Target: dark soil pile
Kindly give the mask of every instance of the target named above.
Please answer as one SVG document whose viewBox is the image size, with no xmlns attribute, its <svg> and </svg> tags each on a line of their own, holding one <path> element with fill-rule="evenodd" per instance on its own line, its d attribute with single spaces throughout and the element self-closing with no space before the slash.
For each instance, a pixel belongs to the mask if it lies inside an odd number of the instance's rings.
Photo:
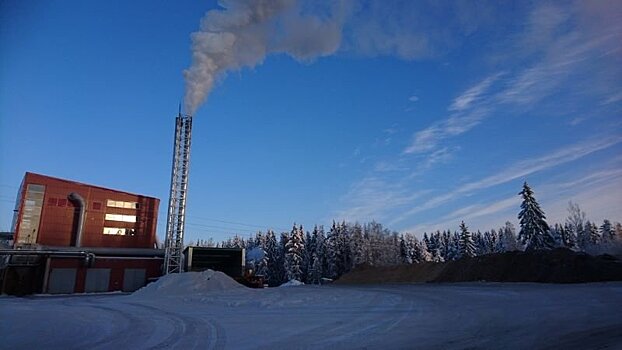
<svg viewBox="0 0 622 350">
<path fill-rule="evenodd" d="M 622 261 L 610 255 L 591 256 L 583 253 L 577 253 L 567 249 L 556 249 L 551 251 L 511 252 L 493 254 L 442 263 L 426 263 L 381 267 L 360 266 L 340 278 L 336 283 L 350 284 L 367 283 L 402 283 L 425 282 L 464 282 L 471 281 L 516 282 L 569 283 L 597 282 L 602 281 L 622 281 Z"/>
</svg>

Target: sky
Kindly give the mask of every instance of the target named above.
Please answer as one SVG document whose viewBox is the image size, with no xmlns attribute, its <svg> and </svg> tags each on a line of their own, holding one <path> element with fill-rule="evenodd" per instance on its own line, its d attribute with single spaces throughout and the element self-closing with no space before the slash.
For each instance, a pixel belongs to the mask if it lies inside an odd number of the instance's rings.
<svg viewBox="0 0 622 350">
<path fill-rule="evenodd" d="M 7 0 L 0 2 L 0 231 L 10 231 L 16 194 L 24 173 L 28 171 L 161 198 L 158 237 L 164 237 L 172 155 L 174 121 L 180 102 L 194 118 L 185 241 L 213 238 L 218 240 L 268 229 L 285 232 L 296 222 L 309 230 L 316 224 L 330 225 L 333 220 L 368 222 L 375 220 L 392 230 L 417 234 L 439 230 L 457 230 L 462 219 L 472 230 L 498 228 L 508 221 L 518 224 L 521 185 L 527 180 L 550 223 L 565 221 L 569 201 L 576 202 L 592 221 L 622 220 L 622 3 L 615 1 L 512 2 L 424 1 L 310 1 L 281 0 L 247 6 L 238 1 L 147 1 Z"/>
</svg>

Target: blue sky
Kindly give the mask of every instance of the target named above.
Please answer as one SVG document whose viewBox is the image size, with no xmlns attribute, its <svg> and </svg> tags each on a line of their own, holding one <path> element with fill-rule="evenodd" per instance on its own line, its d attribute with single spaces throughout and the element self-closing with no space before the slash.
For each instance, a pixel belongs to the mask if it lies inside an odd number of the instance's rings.
<svg viewBox="0 0 622 350">
<path fill-rule="evenodd" d="M 576 201 L 592 220 L 622 221 L 622 5 L 616 2 L 521 2 L 499 5 L 494 2 L 333 1 L 324 3 L 283 0 L 267 22 L 234 29 L 238 46 L 214 75 L 215 82 L 205 93 L 208 101 L 195 103 L 186 240 L 228 237 L 235 233 L 245 234 L 261 229 L 288 230 L 294 221 L 307 226 L 330 223 L 332 219 L 365 222 L 375 220 L 396 231 L 418 233 L 440 229 L 456 229 L 462 219 L 473 229 L 499 228 L 507 219 L 517 224 L 520 186 L 527 180 L 551 222 L 564 221 L 568 200 Z M 197 66 L 196 54 L 213 47 L 191 39 L 191 32 L 221 33 L 235 13 L 253 12 L 236 1 L 223 2 L 227 11 L 210 1 L 8 1 L 0 3 L 0 229 L 9 230 L 15 196 L 25 171 L 30 171 L 161 198 L 158 236 L 163 237 L 170 172 L 174 117 L 186 91 L 183 71 Z M 215 11 L 200 24 L 207 11 Z"/>
</svg>

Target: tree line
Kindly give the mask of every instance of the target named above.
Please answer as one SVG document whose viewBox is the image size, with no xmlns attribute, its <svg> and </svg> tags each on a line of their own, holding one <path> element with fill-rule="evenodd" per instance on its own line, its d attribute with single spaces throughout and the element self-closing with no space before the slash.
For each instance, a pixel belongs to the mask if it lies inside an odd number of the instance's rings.
<svg viewBox="0 0 622 350">
<path fill-rule="evenodd" d="M 216 244 L 212 240 L 195 242 L 200 246 L 215 246 L 227 248 L 246 248 L 247 268 L 251 268 L 259 275 L 263 275 L 272 287 L 293 280 L 316 284 L 337 278 L 360 265 L 380 266 L 429 262 L 442 262 L 488 254 L 520 250 L 541 250 L 561 247 L 592 254 L 597 254 L 619 250 L 622 246 L 622 224 L 605 220 L 599 225 L 586 219 L 586 215 L 577 204 L 570 202 L 568 209 L 569 215 L 564 224 L 547 225 L 545 216 L 528 184 L 524 183 L 522 190 L 519 194 L 523 199 L 518 217 L 521 225 L 518 234 L 512 223 L 508 222 L 498 229 L 471 232 L 465 223 L 461 221 L 458 231 L 447 230 L 424 234 L 420 237 L 407 233 L 392 231 L 375 222 L 361 224 L 357 223 L 333 222 L 327 233 L 322 225 L 317 225 L 310 231 L 305 231 L 302 225 L 294 224 L 290 232 L 282 232 L 278 235 L 272 230 L 256 233 L 248 238 L 236 236 Z"/>
</svg>

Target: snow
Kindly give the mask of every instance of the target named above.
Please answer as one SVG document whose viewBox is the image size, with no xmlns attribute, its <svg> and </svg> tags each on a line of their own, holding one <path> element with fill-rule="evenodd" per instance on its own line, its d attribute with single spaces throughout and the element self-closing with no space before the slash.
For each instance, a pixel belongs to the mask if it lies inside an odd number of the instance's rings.
<svg viewBox="0 0 622 350">
<path fill-rule="evenodd" d="M 385 285 L 348 286 L 338 285 L 321 286 L 305 285 L 293 288 L 250 289 L 233 285 L 231 280 L 215 272 L 167 276 L 131 295 L 107 295 L 15 298 L 0 297 L 0 334 L 3 348 L 79 349 L 88 348 L 108 349 L 147 348 L 207 349 L 352 348 L 441 348 L 445 349 L 488 348 L 524 349 L 529 348 L 622 348 L 622 282 L 567 285 L 513 283 L 490 283 Z"/>
<path fill-rule="evenodd" d="M 294 279 L 293 279 L 289 281 L 280 285 L 280 287 L 291 287 L 305 285 L 304 283 L 298 280 Z"/>
<path fill-rule="evenodd" d="M 171 274 L 163 276 L 156 281 L 147 285 L 134 293 L 134 295 L 146 297 L 152 296 L 181 295 L 186 295 L 210 293 L 218 291 L 224 291 L 233 289 L 246 288 L 230 277 L 219 271 L 208 270 L 201 272 L 188 272 L 180 274 Z"/>
</svg>

